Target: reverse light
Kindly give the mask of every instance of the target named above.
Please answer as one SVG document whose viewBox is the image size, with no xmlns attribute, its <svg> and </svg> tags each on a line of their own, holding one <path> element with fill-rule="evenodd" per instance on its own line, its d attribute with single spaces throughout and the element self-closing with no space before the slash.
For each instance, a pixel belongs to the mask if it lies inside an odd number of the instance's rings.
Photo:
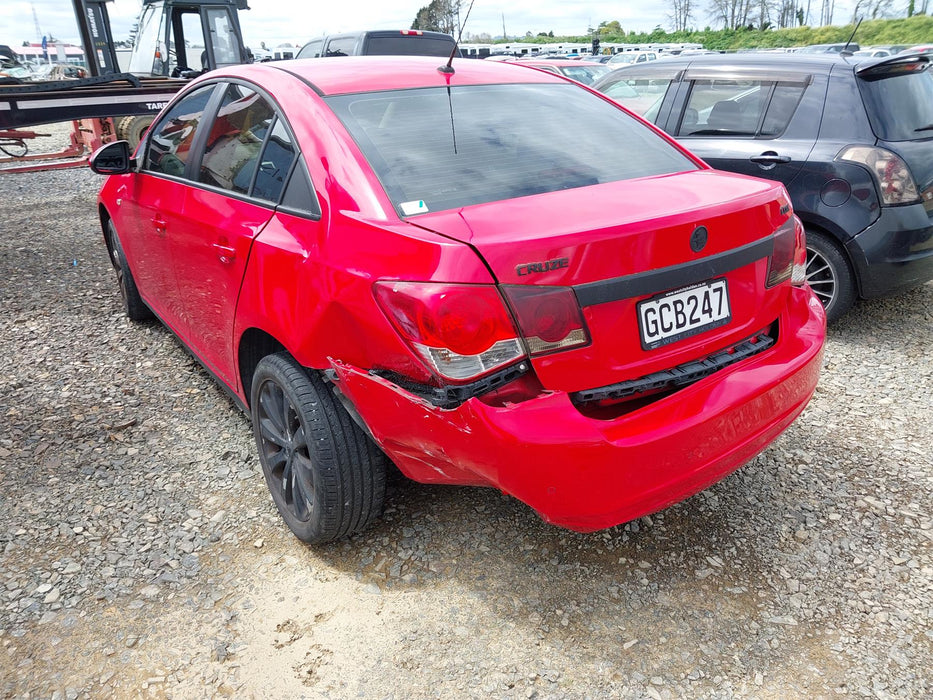
<svg viewBox="0 0 933 700">
<path fill-rule="evenodd" d="M 769 268 L 766 286 L 770 288 L 779 284 L 789 279 L 793 285 L 800 286 L 806 282 L 806 256 L 805 233 L 802 223 L 796 216 L 792 216 L 774 232 L 773 237 L 774 245 L 772 254 L 769 260 Z"/>
<path fill-rule="evenodd" d="M 521 333 L 532 356 L 540 355 L 556 351 L 584 345 L 590 341 L 579 305 L 572 289 L 567 287 L 529 286 L 506 285 L 501 288 L 517 319 Z"/>
<path fill-rule="evenodd" d="M 462 285 L 394 281 L 374 284 L 374 294 L 379 305 L 401 335 L 432 370 L 446 379 L 457 381 L 470 380 L 520 359 L 525 353 L 509 313 L 496 288 L 490 285 Z"/>
<path fill-rule="evenodd" d="M 906 163 L 897 155 L 883 148 L 864 146 L 850 146 L 840 151 L 837 159 L 857 163 L 866 167 L 871 171 L 879 187 L 883 204 L 887 205 L 908 204 L 920 201 L 917 187 Z"/>
</svg>

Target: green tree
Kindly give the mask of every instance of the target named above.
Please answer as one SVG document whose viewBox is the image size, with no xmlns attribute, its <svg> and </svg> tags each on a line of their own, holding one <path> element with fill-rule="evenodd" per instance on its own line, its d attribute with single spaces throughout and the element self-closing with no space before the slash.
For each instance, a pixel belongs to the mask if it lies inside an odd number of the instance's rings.
<svg viewBox="0 0 933 700">
<path fill-rule="evenodd" d="M 459 13 L 461 0 L 432 0 L 429 5 L 422 7 L 416 15 L 411 27 L 413 29 L 427 31 L 436 31 L 455 35 L 459 25 Z"/>
</svg>

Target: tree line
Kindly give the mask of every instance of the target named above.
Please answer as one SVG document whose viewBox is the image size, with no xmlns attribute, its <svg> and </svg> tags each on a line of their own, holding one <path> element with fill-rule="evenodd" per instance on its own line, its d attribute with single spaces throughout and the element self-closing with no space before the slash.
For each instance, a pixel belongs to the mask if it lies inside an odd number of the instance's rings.
<svg viewBox="0 0 933 700">
<path fill-rule="evenodd" d="M 864 20 L 856 40 L 865 45 L 876 43 L 925 43 L 933 36 L 933 24 L 928 13 L 930 0 L 908 0 L 905 9 L 897 10 L 894 6 L 895 0 L 855 0 L 851 17 L 838 17 L 835 0 L 706 0 L 705 4 L 697 0 L 669 0 L 668 27 L 657 26 L 652 32 L 626 32 L 618 20 L 600 22 L 597 27 L 589 27 L 585 35 L 555 37 L 553 31 L 525 32 L 524 39 L 545 43 L 549 40 L 588 41 L 594 37 L 620 43 L 673 42 L 701 43 L 708 48 L 717 49 L 805 45 L 809 43 L 826 43 L 845 41 L 858 19 Z M 456 36 L 460 29 L 461 13 L 468 5 L 467 0 L 434 0 L 419 9 L 411 26 L 415 29 L 444 32 Z M 463 33 L 472 40 L 486 43 L 510 37 Z M 710 23 L 700 31 L 698 20 L 703 16 Z M 848 22 L 845 26 L 833 25 L 834 21 Z M 869 40 L 868 36 L 883 37 Z"/>
</svg>

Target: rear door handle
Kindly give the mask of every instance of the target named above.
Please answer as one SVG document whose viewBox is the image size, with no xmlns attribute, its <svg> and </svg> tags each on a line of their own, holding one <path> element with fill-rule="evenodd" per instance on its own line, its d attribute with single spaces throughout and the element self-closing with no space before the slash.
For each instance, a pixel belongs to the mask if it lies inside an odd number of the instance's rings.
<svg viewBox="0 0 933 700">
<path fill-rule="evenodd" d="M 759 155 L 750 157 L 749 161 L 763 165 L 771 165 L 787 163 L 791 162 L 791 157 L 780 155 L 773 151 L 768 151 Z"/>
<path fill-rule="evenodd" d="M 158 216 L 157 216 L 150 220 L 153 223 L 155 231 L 158 235 L 163 236 L 166 234 L 166 221 L 162 219 Z"/>
<path fill-rule="evenodd" d="M 214 243 L 212 247 L 217 251 L 219 260 L 225 264 L 230 264 L 235 260 L 236 254 L 235 248 L 218 243 Z"/>
</svg>

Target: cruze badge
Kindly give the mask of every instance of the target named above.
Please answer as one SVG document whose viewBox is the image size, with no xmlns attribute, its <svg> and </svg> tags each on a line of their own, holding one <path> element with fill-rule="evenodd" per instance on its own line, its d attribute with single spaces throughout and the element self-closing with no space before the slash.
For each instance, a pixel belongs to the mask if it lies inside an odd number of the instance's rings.
<svg viewBox="0 0 933 700">
<path fill-rule="evenodd" d="M 516 268 L 516 272 L 518 276 L 526 276 L 535 273 L 542 273 L 569 267 L 569 258 L 559 258 L 540 262 L 519 264 Z"/>
</svg>

